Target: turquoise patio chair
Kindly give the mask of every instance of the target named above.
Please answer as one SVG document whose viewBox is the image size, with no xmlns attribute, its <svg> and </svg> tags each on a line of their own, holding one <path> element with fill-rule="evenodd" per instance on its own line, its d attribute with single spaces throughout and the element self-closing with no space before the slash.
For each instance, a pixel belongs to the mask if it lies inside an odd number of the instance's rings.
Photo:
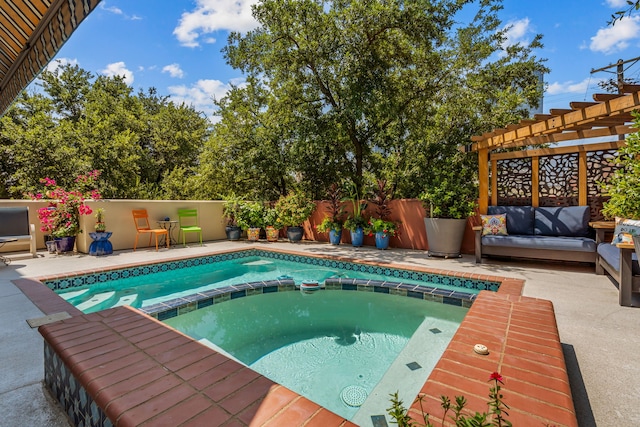
<svg viewBox="0 0 640 427">
<path fill-rule="evenodd" d="M 182 236 L 183 246 L 187 247 L 186 246 L 186 233 L 198 233 L 200 245 L 202 246 L 202 230 L 198 223 L 198 216 L 197 209 L 179 209 L 178 211 L 179 227 L 180 231 L 179 232 Z"/>
</svg>

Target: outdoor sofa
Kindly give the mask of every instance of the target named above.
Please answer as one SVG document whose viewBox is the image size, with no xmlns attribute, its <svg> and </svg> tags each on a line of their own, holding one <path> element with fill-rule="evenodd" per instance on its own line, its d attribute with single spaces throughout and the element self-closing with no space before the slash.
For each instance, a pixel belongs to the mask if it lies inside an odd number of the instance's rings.
<svg viewBox="0 0 640 427">
<path fill-rule="evenodd" d="M 596 263 L 596 241 L 591 237 L 593 232 L 589 225 L 590 214 L 588 206 L 553 207 L 511 206 L 490 206 L 486 215 L 481 215 L 484 226 L 473 227 L 475 234 L 475 257 L 478 264 L 483 256 L 500 256 Z M 501 227 L 491 226 L 492 222 L 505 225 Z"/>
</svg>

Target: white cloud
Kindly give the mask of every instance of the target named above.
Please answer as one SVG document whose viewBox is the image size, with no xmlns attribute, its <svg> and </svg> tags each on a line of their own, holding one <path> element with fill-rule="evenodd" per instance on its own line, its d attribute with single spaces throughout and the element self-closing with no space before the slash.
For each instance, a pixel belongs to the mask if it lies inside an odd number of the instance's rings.
<svg viewBox="0 0 640 427">
<path fill-rule="evenodd" d="M 627 5 L 627 0 L 606 0 L 606 2 L 609 7 L 616 8 L 626 7 Z"/>
<path fill-rule="evenodd" d="M 213 102 L 214 98 L 219 100 L 225 96 L 231 88 L 232 84 L 236 86 L 241 86 L 245 83 L 243 79 L 235 79 L 226 84 L 218 80 L 204 79 L 197 82 L 189 87 L 185 85 L 171 86 L 168 88 L 170 95 L 172 101 L 178 104 L 184 103 L 192 106 L 198 111 L 202 111 L 213 120 L 212 116 L 216 107 Z"/>
<path fill-rule="evenodd" d="M 184 77 L 184 73 L 179 64 L 175 63 L 169 65 L 167 65 L 162 69 L 162 73 L 169 72 L 170 76 L 176 78 L 180 78 Z"/>
<path fill-rule="evenodd" d="M 100 3 L 100 8 L 105 11 L 115 14 L 119 15 L 123 15 L 123 11 L 119 8 L 114 6 L 107 6 L 107 2 L 104 2 Z"/>
<path fill-rule="evenodd" d="M 589 46 L 590 50 L 597 52 L 602 52 L 606 54 L 610 54 L 624 50 L 629 46 L 631 40 L 640 38 L 640 16 L 634 16 L 628 17 L 619 21 L 614 25 L 606 28 L 599 29 L 595 36 L 591 37 L 591 42 Z"/>
<path fill-rule="evenodd" d="M 513 45 L 520 43 L 527 45 L 530 43 L 527 37 L 529 34 L 533 33 L 529 18 L 524 18 L 522 19 L 508 22 L 505 26 L 506 32 L 506 39 L 503 44 L 503 49 Z"/>
<path fill-rule="evenodd" d="M 49 62 L 46 67 L 47 71 L 54 72 L 59 68 L 65 65 L 70 65 L 74 66 L 79 64 L 77 59 L 63 58 L 57 58 L 57 59 Z"/>
<path fill-rule="evenodd" d="M 100 4 L 100 8 L 103 10 L 114 14 L 123 16 L 125 19 L 132 20 L 141 20 L 142 18 L 136 15 L 129 15 L 124 13 L 123 10 L 117 7 L 113 6 L 107 6 L 107 2 L 103 0 Z"/>
<path fill-rule="evenodd" d="M 255 28 L 258 24 L 251 14 L 251 6 L 259 0 L 238 0 L 234 1 L 222 0 L 196 0 L 197 7 L 192 11 L 183 13 L 177 27 L 174 29 L 173 33 L 181 44 L 188 47 L 196 47 L 200 45 L 198 38 L 220 30 L 224 30 L 244 32 Z M 210 43 L 216 42 L 214 37 L 206 37 L 203 42 Z"/>
<path fill-rule="evenodd" d="M 600 79 L 586 78 L 579 82 L 570 81 L 562 82 L 555 82 L 549 85 L 546 90 L 546 95 L 555 95 L 562 94 L 571 93 L 586 94 L 588 87 L 597 87 L 599 82 L 604 79 Z"/>
<path fill-rule="evenodd" d="M 133 72 L 126 68 L 125 62 L 121 61 L 114 63 L 108 64 L 106 68 L 100 72 L 103 74 L 110 77 L 117 76 L 123 76 L 124 82 L 128 85 L 132 85 L 134 80 Z"/>
</svg>

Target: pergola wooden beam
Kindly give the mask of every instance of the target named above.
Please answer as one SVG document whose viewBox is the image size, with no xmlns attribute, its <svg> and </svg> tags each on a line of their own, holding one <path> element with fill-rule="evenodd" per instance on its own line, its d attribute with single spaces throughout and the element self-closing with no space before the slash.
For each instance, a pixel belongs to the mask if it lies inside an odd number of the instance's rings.
<svg viewBox="0 0 640 427">
<path fill-rule="evenodd" d="M 593 94 L 593 99 L 598 102 L 603 102 L 614 99 L 624 96 L 624 94 Z"/>
<path fill-rule="evenodd" d="M 628 133 L 633 128 L 625 125 L 631 121 L 631 111 L 640 108 L 640 90 L 627 95 L 621 94 L 602 94 L 594 95 L 594 99 L 601 100 L 597 102 L 581 104 L 575 102 L 571 110 L 554 110 L 559 115 L 547 114 L 538 114 L 534 116 L 535 122 L 525 122 L 488 132 L 479 137 L 472 137 L 471 151 L 477 151 L 485 149 L 492 150 L 506 147 L 523 146 L 557 141 L 565 141 L 608 135 L 622 135 Z M 583 107 L 575 110 L 573 107 Z"/>
<path fill-rule="evenodd" d="M 599 104 L 596 102 L 586 102 L 574 101 L 569 103 L 572 110 L 576 110 Z"/>
<path fill-rule="evenodd" d="M 622 88 L 622 92 L 626 94 L 632 93 L 640 91 L 640 85 L 636 84 L 623 84 Z"/>
</svg>

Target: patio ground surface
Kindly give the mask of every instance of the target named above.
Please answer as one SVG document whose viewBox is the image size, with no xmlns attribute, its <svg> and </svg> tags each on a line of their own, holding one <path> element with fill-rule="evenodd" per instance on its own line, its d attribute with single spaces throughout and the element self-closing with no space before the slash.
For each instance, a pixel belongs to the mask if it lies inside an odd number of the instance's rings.
<svg viewBox="0 0 640 427">
<path fill-rule="evenodd" d="M 640 309 L 619 307 L 617 289 L 606 276 L 596 276 L 592 265 L 484 259 L 481 265 L 476 265 L 472 255 L 466 255 L 459 259 L 427 258 L 425 251 L 393 249 L 381 252 L 373 248 L 353 248 L 347 245 L 333 246 L 326 244 L 305 242 L 298 244 L 280 243 L 264 244 L 264 249 L 280 248 L 319 254 L 332 254 L 357 259 L 391 262 L 410 266 L 415 265 L 470 273 L 494 275 L 526 280 L 523 295 L 549 300 L 553 303 L 570 379 L 576 412 L 580 426 L 623 426 L 640 425 L 640 370 L 637 366 L 640 352 Z M 0 268 L 0 396 L 0 426 L 69 426 L 66 417 L 43 387 L 43 341 L 37 329 L 31 329 L 25 320 L 42 316 L 42 312 L 10 281 L 21 278 L 32 277 L 185 256 L 195 256 L 215 250 L 249 247 L 248 242 L 210 242 L 201 247 L 196 245 L 186 248 L 181 246 L 158 252 L 152 250 L 122 251 L 101 258 L 82 254 L 57 256 L 43 253 L 36 259 L 15 258 L 9 266 Z"/>
</svg>

